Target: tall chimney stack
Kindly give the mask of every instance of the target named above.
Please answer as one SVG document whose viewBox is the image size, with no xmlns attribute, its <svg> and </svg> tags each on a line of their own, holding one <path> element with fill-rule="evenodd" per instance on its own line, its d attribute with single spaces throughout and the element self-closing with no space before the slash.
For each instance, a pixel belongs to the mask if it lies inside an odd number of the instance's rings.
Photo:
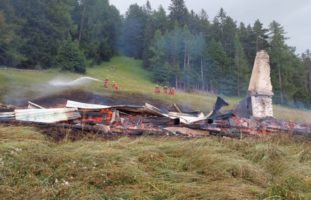
<svg viewBox="0 0 311 200">
<path fill-rule="evenodd" d="M 262 50 L 257 53 L 256 58 L 254 64 L 250 81 L 248 90 L 248 94 L 250 98 L 251 102 L 251 115 L 255 117 L 261 118 L 268 117 L 273 117 L 273 113 L 272 98 L 273 94 L 270 73 L 269 56 L 267 52 Z"/>
</svg>

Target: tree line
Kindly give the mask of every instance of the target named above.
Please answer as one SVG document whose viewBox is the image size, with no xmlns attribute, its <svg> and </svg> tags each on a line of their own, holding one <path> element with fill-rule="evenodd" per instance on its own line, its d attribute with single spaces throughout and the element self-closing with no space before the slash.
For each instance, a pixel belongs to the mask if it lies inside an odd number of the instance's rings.
<svg viewBox="0 0 311 200">
<path fill-rule="evenodd" d="M 11 66 L 22 68 L 31 68 L 44 69 L 57 67 L 66 70 L 84 73 L 87 65 L 98 64 L 104 61 L 108 61 L 111 57 L 117 53 L 117 43 L 121 22 L 121 18 L 118 10 L 113 6 L 109 4 L 108 0 L 59 0 L 55 1 L 45 0 L 0 0 L 0 65 Z"/>
<path fill-rule="evenodd" d="M 256 20 L 253 24 L 238 23 L 222 9 L 217 14 L 213 19 L 209 19 L 207 12 L 203 9 L 199 14 L 187 8 L 184 0 L 172 0 L 167 12 L 162 6 L 154 10 L 148 0 L 145 5 L 140 6 L 136 4 L 131 5 L 124 16 L 120 15 L 117 8 L 109 4 L 109 0 L 60 0 L 56 1 L 42 0 L 0 0 L 0 65 L 22 68 L 29 68 L 42 69 L 55 68 L 84 73 L 87 67 L 109 60 L 116 55 L 123 55 L 143 60 L 143 67 L 152 72 L 154 81 L 160 84 L 165 84 L 186 90 L 202 90 L 227 95 L 242 96 L 246 94 L 248 84 L 256 52 L 263 49 L 270 54 L 271 77 L 275 95 L 275 101 L 283 103 L 294 100 L 307 103 L 311 101 L 311 54 L 309 50 L 301 55 L 297 55 L 294 48 L 286 44 L 287 39 L 284 28 L 277 21 L 272 21 L 268 27 L 264 27 L 260 20 Z"/>
</svg>

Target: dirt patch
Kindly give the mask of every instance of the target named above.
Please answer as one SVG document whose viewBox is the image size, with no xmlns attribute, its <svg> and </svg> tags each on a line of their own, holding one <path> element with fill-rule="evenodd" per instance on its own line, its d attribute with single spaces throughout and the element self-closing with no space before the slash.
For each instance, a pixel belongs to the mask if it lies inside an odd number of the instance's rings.
<svg viewBox="0 0 311 200">
<path fill-rule="evenodd" d="M 51 124 L 37 123 L 27 122 L 9 121 L 3 122 L 2 120 L 1 125 L 3 127 L 33 127 L 37 129 L 41 134 L 45 135 L 49 139 L 55 142 L 69 141 L 90 140 L 103 140 L 105 141 L 118 139 L 122 137 L 128 137 L 135 138 L 144 136 L 145 137 L 172 137 L 187 138 L 191 138 L 186 135 L 182 134 L 175 134 L 164 129 L 155 128 L 153 129 L 126 129 L 115 127 L 106 127 L 106 128 L 102 125 L 94 126 L 90 126 L 86 125 L 82 126 L 69 124 Z"/>
<path fill-rule="evenodd" d="M 71 90 L 60 93 L 34 99 L 31 99 L 31 101 L 42 106 L 47 107 L 65 107 L 67 100 L 71 100 L 86 103 L 106 105 L 143 105 L 144 103 L 148 103 L 159 108 L 164 111 L 166 111 L 172 106 L 167 103 L 153 98 L 149 96 L 140 95 L 138 94 L 116 93 L 112 95 L 105 95 L 87 91 L 83 90 Z M 188 106 L 184 105 L 180 105 L 180 107 L 183 111 L 190 112 L 194 111 Z M 25 103 L 21 106 L 27 106 L 27 102 L 23 102 Z"/>
<path fill-rule="evenodd" d="M 95 140 L 102 139 L 115 139 L 118 137 L 109 137 L 102 134 L 98 134 L 95 132 L 88 132 L 79 130 L 62 128 L 57 127 L 53 127 L 47 128 L 38 127 L 38 128 L 42 134 L 46 135 L 49 138 L 56 142 L 60 142 L 65 140 L 70 141 L 76 141 L 84 139 L 97 139 Z"/>
<path fill-rule="evenodd" d="M 72 91 L 67 91 L 57 94 L 55 94 L 31 100 L 32 101 L 43 106 L 50 107 L 54 107 L 58 105 L 60 106 L 60 105 L 64 106 L 68 100 L 78 101 L 88 103 L 98 104 L 111 105 L 119 105 L 126 104 L 135 105 L 147 102 L 148 103 L 150 103 L 154 105 L 160 105 L 164 103 L 148 97 L 140 95 L 129 95 L 121 93 L 119 94 L 115 94 L 110 96 L 106 96 L 101 94 L 90 92 L 82 90 L 70 90 Z"/>
</svg>

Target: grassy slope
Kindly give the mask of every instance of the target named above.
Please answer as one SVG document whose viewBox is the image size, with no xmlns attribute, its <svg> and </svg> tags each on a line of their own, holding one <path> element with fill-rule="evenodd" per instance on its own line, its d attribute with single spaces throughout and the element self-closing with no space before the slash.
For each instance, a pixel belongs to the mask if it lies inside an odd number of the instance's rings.
<svg viewBox="0 0 311 200">
<path fill-rule="evenodd" d="M 210 94 L 194 93 L 190 94 L 179 91 L 175 97 L 171 97 L 162 95 L 156 95 L 153 93 L 154 83 L 152 83 L 150 73 L 149 73 L 141 68 L 141 61 L 136 60 L 124 57 L 114 57 L 110 62 L 88 69 L 87 76 L 91 76 L 103 80 L 107 78 L 111 81 L 118 81 L 120 88 L 120 92 L 131 95 L 140 94 L 171 103 L 185 104 L 197 109 L 207 112 L 211 110 L 216 97 Z M 53 88 L 46 82 L 55 78 L 74 78 L 79 77 L 79 75 L 70 73 L 60 73 L 55 70 L 43 71 L 27 71 L 5 70 L 0 70 L 0 101 L 8 98 L 3 94 L 9 94 L 10 97 L 28 97 L 29 99 L 48 94 L 46 93 L 59 92 L 64 88 Z M 274 109 L 276 117 L 285 119 L 305 121 L 311 121 L 311 112 L 282 107 L 283 106 L 275 106 Z M 111 89 L 107 90 L 103 89 L 102 83 L 94 82 L 81 87 L 83 88 L 97 92 L 103 95 L 111 95 L 112 93 Z M 240 99 L 236 98 L 228 98 L 225 99 L 231 104 L 231 107 Z"/>
<path fill-rule="evenodd" d="M 65 141 L 57 144 L 46 138 L 37 130 L 27 127 L 8 127 L 0 126 L 0 199 L 214 199 L 311 199 L 311 141 L 305 141 L 297 138 L 279 137 L 267 137 L 259 139 L 247 139 L 241 140 L 223 139 L 214 137 L 194 140 L 189 140 L 174 138 L 123 138 L 110 141 L 98 140 L 85 140 L 73 142 Z"/>
</svg>

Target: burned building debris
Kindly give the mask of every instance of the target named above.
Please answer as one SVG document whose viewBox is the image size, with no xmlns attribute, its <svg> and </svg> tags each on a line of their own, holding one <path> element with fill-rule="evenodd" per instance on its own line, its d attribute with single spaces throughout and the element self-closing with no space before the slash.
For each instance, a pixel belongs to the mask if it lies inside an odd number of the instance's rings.
<svg viewBox="0 0 311 200">
<path fill-rule="evenodd" d="M 43 128 L 51 128 L 59 130 L 69 129 L 75 131 L 95 133 L 104 137 L 121 136 L 139 136 L 143 135 L 164 136 L 177 136 L 194 138 L 214 135 L 238 138 L 246 135 L 250 136 L 281 132 L 303 135 L 311 137 L 311 124 L 301 124 L 275 119 L 271 117 L 265 118 L 252 119 L 241 117 L 232 111 L 220 112 L 221 108 L 229 104 L 218 96 L 212 111 L 208 115 L 201 112 L 184 112 L 175 104 L 173 112 L 168 109 L 164 110 L 156 107 L 147 103 L 131 105 L 107 105 L 83 103 L 69 100 L 63 106 L 63 108 L 46 108 L 35 103 L 29 101 L 29 108 L 25 109 L 17 108 L 10 112 L 0 112 L 0 123 L 7 123 L 33 125 Z"/>
</svg>

